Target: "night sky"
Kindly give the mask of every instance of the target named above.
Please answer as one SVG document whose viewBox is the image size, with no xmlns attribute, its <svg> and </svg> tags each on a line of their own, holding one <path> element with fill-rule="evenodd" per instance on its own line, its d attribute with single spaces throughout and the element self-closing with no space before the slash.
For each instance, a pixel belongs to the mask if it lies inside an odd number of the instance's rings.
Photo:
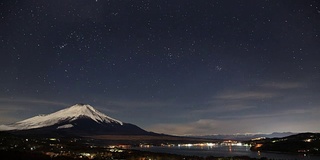
<svg viewBox="0 0 320 160">
<path fill-rule="evenodd" d="M 78 103 L 89 104 L 105 114 L 122 121 L 132 123 L 150 131 L 180 135 L 195 135 L 247 133 L 265 133 L 289 131 L 296 132 L 320 132 L 320 1 L 300 0 L 165 0 L 0 0 L 0 124 L 8 124 L 40 114 L 48 114 Z"/>
</svg>

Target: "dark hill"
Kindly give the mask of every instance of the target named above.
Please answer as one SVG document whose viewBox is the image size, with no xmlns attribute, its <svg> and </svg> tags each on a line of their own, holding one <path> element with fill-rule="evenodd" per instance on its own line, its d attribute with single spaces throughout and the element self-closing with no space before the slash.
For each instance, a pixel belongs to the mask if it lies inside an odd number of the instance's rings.
<svg viewBox="0 0 320 160">
<path fill-rule="evenodd" d="M 279 138 L 275 138 L 267 139 L 252 141 L 250 142 L 255 146 L 251 147 L 251 150 L 256 151 L 270 151 L 279 152 L 300 153 L 305 153 L 320 154 L 320 133 L 299 133 L 301 134 L 292 135 L 287 137 Z"/>
</svg>

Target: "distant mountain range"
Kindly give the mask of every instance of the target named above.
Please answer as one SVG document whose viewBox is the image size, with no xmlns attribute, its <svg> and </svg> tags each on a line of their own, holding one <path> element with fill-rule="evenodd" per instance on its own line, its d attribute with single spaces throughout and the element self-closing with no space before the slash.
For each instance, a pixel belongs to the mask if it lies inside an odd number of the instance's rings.
<svg viewBox="0 0 320 160">
<path fill-rule="evenodd" d="M 68 108 L 46 115 L 41 115 L 37 116 L 18 122 L 8 125 L 0 125 L 0 131 L 6 131 L 12 133 L 19 134 L 42 135 L 55 135 L 59 136 L 64 135 L 89 136 L 94 135 L 154 135 L 156 133 L 148 132 L 135 125 L 128 123 L 124 123 L 120 121 L 110 117 L 100 112 L 89 105 L 81 104 L 77 104 Z"/>
<path fill-rule="evenodd" d="M 195 136 L 191 136 L 194 137 L 203 138 L 216 139 L 233 140 L 238 140 L 243 141 L 258 138 L 269 138 L 284 137 L 296 134 L 297 133 L 287 132 L 273 132 L 275 133 L 268 134 L 264 134 L 260 133 L 256 134 L 255 133 L 245 134 L 217 134 L 213 135 Z"/>
<path fill-rule="evenodd" d="M 295 134 L 290 132 L 277 132 L 270 134 L 241 134 L 219 135 L 195 136 L 182 137 L 159 134 L 153 132 L 149 132 L 133 124 L 123 122 L 110 117 L 100 112 L 91 106 L 86 104 L 76 104 L 65 109 L 46 115 L 40 115 L 8 125 L 0 125 L 0 131 L 7 132 L 18 135 L 47 136 L 45 137 L 52 136 L 58 137 L 69 136 L 91 137 L 95 138 L 112 140 L 116 139 L 121 140 L 154 140 L 160 141 L 162 140 L 171 141 L 192 141 L 197 142 L 205 140 L 224 140 L 228 139 L 245 141 L 246 140 L 263 137 L 267 138 L 284 137 Z"/>
<path fill-rule="evenodd" d="M 18 136 L 38 138 L 53 137 L 78 137 L 95 139 L 104 143 L 123 144 L 129 144 L 150 143 L 154 144 L 169 143 L 197 143 L 205 141 L 208 142 L 217 142 L 214 140 L 199 138 L 184 137 L 174 136 L 149 132 L 133 124 L 123 122 L 110 117 L 100 112 L 91 106 L 84 104 L 76 104 L 65 109 L 46 115 L 40 115 L 8 125 L 0 125 L 0 131 L 2 134 L 6 134 Z"/>
</svg>

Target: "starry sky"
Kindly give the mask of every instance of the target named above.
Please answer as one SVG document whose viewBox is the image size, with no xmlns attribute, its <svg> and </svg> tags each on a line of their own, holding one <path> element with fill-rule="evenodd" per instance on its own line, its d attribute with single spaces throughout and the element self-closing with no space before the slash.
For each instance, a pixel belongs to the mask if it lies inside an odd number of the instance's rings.
<svg viewBox="0 0 320 160">
<path fill-rule="evenodd" d="M 179 135 L 201 135 L 216 134 L 290 132 L 320 132 L 320 9 L 320 2 L 316 0 L 149 0 L 57 0 L 53 1 L 37 0 L 0 0 L 0 124 L 8 124 L 40 114 L 48 114 L 78 103 L 86 103 L 114 118 L 137 125 L 149 131 Z"/>
</svg>

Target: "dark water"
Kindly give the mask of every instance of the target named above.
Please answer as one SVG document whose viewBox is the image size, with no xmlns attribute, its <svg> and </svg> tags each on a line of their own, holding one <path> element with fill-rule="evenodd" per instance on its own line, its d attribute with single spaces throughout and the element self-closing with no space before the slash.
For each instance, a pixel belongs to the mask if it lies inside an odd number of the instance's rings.
<svg viewBox="0 0 320 160">
<path fill-rule="evenodd" d="M 206 147 L 194 146 L 189 147 L 185 146 L 181 147 L 176 146 L 166 147 L 155 146 L 147 148 L 135 148 L 135 149 L 154 152 L 169 153 L 183 155 L 187 155 L 192 156 L 192 155 L 205 157 L 208 156 L 223 157 L 244 156 L 248 156 L 254 158 L 258 158 L 265 157 L 274 159 L 289 160 L 320 160 L 320 156 L 316 156 L 304 154 L 288 154 L 280 153 L 258 152 L 254 152 L 250 151 L 250 147 L 248 146 L 230 146 L 219 145 L 215 146 Z"/>
</svg>

